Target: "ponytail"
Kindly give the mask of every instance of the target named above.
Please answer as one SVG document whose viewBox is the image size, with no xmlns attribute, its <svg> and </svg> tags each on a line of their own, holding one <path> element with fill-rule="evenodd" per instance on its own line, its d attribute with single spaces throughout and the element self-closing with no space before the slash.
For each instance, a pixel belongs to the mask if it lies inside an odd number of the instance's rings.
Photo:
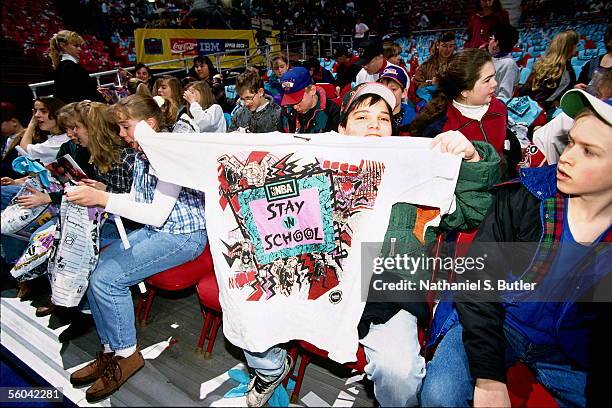
<svg viewBox="0 0 612 408">
<path fill-rule="evenodd" d="M 437 94 L 414 119 L 408 126 L 409 133 L 413 136 L 422 136 L 422 134 L 427 125 L 433 121 L 445 112 L 449 103 L 452 101 L 442 92 L 438 92 Z"/>
<path fill-rule="evenodd" d="M 83 44 L 84 42 L 83 38 L 77 33 L 73 31 L 66 30 L 62 30 L 55 34 L 54 34 L 50 41 L 50 49 L 49 53 L 51 60 L 53 68 L 56 70 L 60 62 L 60 57 L 63 52 L 63 47 L 67 44 Z"/>
<path fill-rule="evenodd" d="M 122 99 L 109 109 L 115 123 L 127 120 L 146 120 L 150 118 L 154 119 L 157 124 L 156 132 L 173 123 L 170 119 L 168 110 L 169 102 L 161 97 L 154 97 L 135 94 Z M 157 101 L 161 99 L 162 104 L 161 108 Z"/>
<path fill-rule="evenodd" d="M 481 49 L 465 49 L 453 55 L 445 69 L 440 72 L 440 76 L 437 80 L 438 93 L 416 117 L 408 127 L 409 132 L 414 136 L 421 136 L 423 131 L 427 126 L 431 122 L 444 113 L 450 103 L 459 97 L 463 91 L 473 89 L 480 76 L 481 71 L 485 64 L 492 61 L 490 55 L 485 51 Z"/>
</svg>

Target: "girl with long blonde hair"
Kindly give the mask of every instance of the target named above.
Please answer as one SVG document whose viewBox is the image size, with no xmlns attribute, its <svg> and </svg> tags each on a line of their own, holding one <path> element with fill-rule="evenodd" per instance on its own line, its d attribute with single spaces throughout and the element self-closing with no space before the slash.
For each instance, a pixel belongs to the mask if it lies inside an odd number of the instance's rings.
<svg viewBox="0 0 612 408">
<path fill-rule="evenodd" d="M 84 101 L 75 105 L 75 143 L 88 149 L 90 153 L 89 163 L 93 164 L 94 174 L 88 176 L 93 178 L 85 183 L 101 190 L 120 193 L 127 192 L 131 189 L 133 168 L 136 151 L 125 144 L 119 136 L 119 128 L 109 115 L 107 105 L 97 102 Z"/>
<path fill-rule="evenodd" d="M 78 186 L 66 195 L 68 200 L 80 205 L 103 207 L 109 212 L 146 225 L 128 235 L 131 248 L 124 248 L 119 241 L 111 243 L 101 254 L 99 261 L 91 276 L 87 295 L 102 348 L 94 361 L 70 376 L 71 383 L 76 386 L 92 384 L 86 392 L 87 402 L 99 401 L 111 395 L 130 377 L 143 367 L 145 362 L 138 348 L 133 301 L 129 288 L 155 274 L 193 260 L 202 253 L 207 243 L 204 209 L 204 193 L 159 180 L 150 172 L 151 168 L 145 155 L 138 154 L 135 162 L 133 183 L 130 194 L 116 194 L 98 190 L 85 186 Z M 132 95 L 119 101 L 112 109 L 113 116 L 120 129 L 119 135 L 128 145 L 139 148 L 135 136 L 137 125 L 145 130 L 148 126 L 159 132 L 164 125 L 164 112 L 151 96 Z M 114 373 L 111 377 L 103 373 Z"/>
<path fill-rule="evenodd" d="M 533 70 L 521 92 L 521 95 L 527 95 L 541 104 L 547 109 L 557 104 L 563 94 L 576 83 L 576 77 L 573 69 L 571 65 L 571 58 L 576 53 L 576 49 L 579 39 L 578 33 L 572 30 L 568 30 L 559 34 L 552 40 L 548 49 L 543 57 L 534 64 Z"/>
<path fill-rule="evenodd" d="M 49 53 L 54 70 L 55 82 L 55 96 L 65 102 L 78 102 L 86 99 L 96 101 L 102 101 L 102 97 L 97 91 L 97 85 L 95 80 L 89 76 L 88 72 L 78 63 L 84 42 L 83 38 L 77 32 L 66 30 L 62 30 L 52 36 L 50 43 L 50 48 Z"/>
</svg>

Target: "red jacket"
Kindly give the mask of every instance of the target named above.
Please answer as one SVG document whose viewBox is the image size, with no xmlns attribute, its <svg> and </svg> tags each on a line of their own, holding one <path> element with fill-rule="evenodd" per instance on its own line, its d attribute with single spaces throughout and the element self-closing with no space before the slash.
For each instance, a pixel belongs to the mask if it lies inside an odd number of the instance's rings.
<svg viewBox="0 0 612 408">
<path fill-rule="evenodd" d="M 470 17 L 467 33 L 468 33 L 468 39 L 463 48 L 478 48 L 484 44 L 488 44 L 492 29 L 496 26 L 505 25 L 509 25 L 509 16 L 507 10 L 501 10 L 486 16 L 479 14 L 475 14 Z"/>
<path fill-rule="evenodd" d="M 484 141 L 490 143 L 501 156 L 504 149 L 504 142 L 506 138 L 507 112 L 507 108 L 504 104 L 493 96 L 488 110 L 480 121 L 467 118 L 460 113 L 450 102 L 446 112 L 446 121 L 441 131 L 457 130 L 464 134 L 469 141 Z"/>
</svg>

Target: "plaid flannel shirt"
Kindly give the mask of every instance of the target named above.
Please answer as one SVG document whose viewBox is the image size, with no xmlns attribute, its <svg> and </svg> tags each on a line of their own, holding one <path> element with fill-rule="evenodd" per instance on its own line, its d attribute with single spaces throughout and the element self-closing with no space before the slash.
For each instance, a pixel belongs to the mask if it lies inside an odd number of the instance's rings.
<svg viewBox="0 0 612 408">
<path fill-rule="evenodd" d="M 184 234 L 206 229 L 205 223 L 204 202 L 204 192 L 183 187 L 180 192 L 176 203 L 164 224 L 159 228 L 147 226 L 148 228 L 173 234 Z M 139 202 L 152 203 L 157 183 L 157 178 L 149 173 L 149 162 L 143 159 L 141 154 L 137 155 L 134 167 L 134 182 L 135 200 Z"/>
<path fill-rule="evenodd" d="M 107 185 L 107 191 L 111 193 L 129 193 L 132 186 L 134 167 L 136 155 L 136 151 L 130 148 L 122 148 L 120 155 L 120 163 L 114 166 L 106 173 L 101 173 L 94 165 L 94 178 L 97 180 L 102 182 Z"/>
</svg>

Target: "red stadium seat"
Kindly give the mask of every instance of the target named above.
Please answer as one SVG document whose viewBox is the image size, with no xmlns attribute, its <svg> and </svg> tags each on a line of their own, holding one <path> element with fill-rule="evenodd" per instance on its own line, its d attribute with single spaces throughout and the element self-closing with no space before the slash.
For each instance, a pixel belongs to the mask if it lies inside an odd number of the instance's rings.
<svg viewBox="0 0 612 408">
<path fill-rule="evenodd" d="M 334 84 L 328 83 L 316 83 L 316 86 L 323 88 L 325 91 L 328 99 L 332 99 L 336 98 L 336 87 Z"/>
<path fill-rule="evenodd" d="M 293 361 L 297 361 L 297 356 L 301 355 L 300 361 L 296 374 L 295 369 L 286 377 L 283 384 L 286 388 L 289 379 L 295 380 L 295 386 L 291 396 L 291 402 L 295 404 L 299 401 L 299 396 L 305 373 L 305 371 L 310 362 L 313 355 L 322 358 L 328 358 L 328 353 L 305 341 L 296 341 L 296 346 L 292 347 L 288 353 L 293 357 Z M 360 344 L 356 353 L 357 361 L 355 362 L 343 364 L 349 368 L 362 373 L 367 362 L 363 346 Z"/>
<path fill-rule="evenodd" d="M 136 313 L 137 318 L 142 324 L 147 322 L 153 301 L 159 289 L 170 291 L 176 291 L 185 289 L 195 285 L 199 282 L 201 278 L 207 274 L 212 274 L 213 270 L 212 257 L 210 251 L 209 245 L 207 245 L 202 254 L 193 260 L 175 267 L 156 274 L 146 279 L 145 284 L 147 288 L 147 292 L 142 296 L 137 306 Z"/>
<path fill-rule="evenodd" d="M 558 407 L 558 404 L 545 387 L 542 386 L 535 378 L 527 366 L 520 363 L 509 369 L 507 376 L 508 388 L 512 407 Z"/>
<path fill-rule="evenodd" d="M 222 315 L 221 306 L 219 300 L 219 287 L 213 270 L 213 273 L 206 274 L 197 284 L 197 292 L 204 321 L 197 347 L 198 352 L 202 352 L 206 340 L 208 340 L 208 344 L 204 353 L 204 358 L 210 358 L 211 356 L 218 330 L 222 322 Z"/>
</svg>

